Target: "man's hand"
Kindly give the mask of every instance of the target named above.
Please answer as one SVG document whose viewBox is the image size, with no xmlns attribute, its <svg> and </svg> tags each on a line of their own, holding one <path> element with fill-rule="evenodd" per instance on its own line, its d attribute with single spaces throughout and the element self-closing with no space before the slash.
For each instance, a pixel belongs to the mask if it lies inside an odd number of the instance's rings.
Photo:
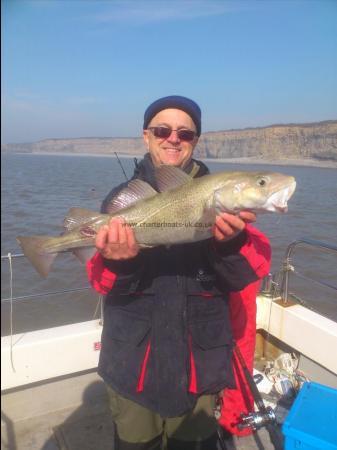
<svg viewBox="0 0 337 450">
<path fill-rule="evenodd" d="M 133 258 L 139 253 L 139 247 L 135 239 L 135 236 L 133 231 L 125 222 L 122 218 L 115 218 L 110 221 L 109 225 L 105 225 L 98 231 L 95 242 L 96 247 L 105 259 L 120 260 L 124 260 Z"/>
<path fill-rule="evenodd" d="M 256 220 L 256 216 L 254 213 L 247 211 L 241 211 L 238 216 L 232 214 L 224 213 L 219 214 L 216 218 L 215 223 L 213 230 L 213 235 L 217 241 L 226 241 L 232 239 L 244 229 L 246 223 L 255 222 Z"/>
</svg>

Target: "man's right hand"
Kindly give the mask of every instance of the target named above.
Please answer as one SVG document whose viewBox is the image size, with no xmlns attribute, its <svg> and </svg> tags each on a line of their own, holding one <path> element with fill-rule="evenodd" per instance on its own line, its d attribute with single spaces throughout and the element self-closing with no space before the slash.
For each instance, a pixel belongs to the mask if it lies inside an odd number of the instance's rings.
<svg viewBox="0 0 337 450">
<path fill-rule="evenodd" d="M 108 225 L 103 226 L 98 232 L 95 241 L 95 246 L 104 258 L 115 260 L 124 260 L 133 258 L 138 254 L 140 249 L 135 239 L 134 231 L 125 222 L 123 218 L 113 218 Z"/>
</svg>

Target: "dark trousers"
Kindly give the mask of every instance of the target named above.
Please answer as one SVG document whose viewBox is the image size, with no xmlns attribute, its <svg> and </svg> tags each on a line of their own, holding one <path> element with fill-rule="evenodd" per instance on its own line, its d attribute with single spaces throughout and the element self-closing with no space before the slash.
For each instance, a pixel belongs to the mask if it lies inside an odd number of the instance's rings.
<svg viewBox="0 0 337 450">
<path fill-rule="evenodd" d="M 194 409 L 185 415 L 178 417 L 164 419 L 159 415 L 136 403 L 121 396 L 107 386 L 110 407 L 115 427 L 115 450 L 216 450 L 217 434 L 217 423 L 213 414 L 214 400 L 214 396 L 206 395 L 199 398 Z"/>
</svg>

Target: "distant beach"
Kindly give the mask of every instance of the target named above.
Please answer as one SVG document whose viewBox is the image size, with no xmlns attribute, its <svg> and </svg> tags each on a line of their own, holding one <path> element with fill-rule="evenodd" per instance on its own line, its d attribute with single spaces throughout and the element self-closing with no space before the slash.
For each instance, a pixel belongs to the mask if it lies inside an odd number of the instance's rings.
<svg viewBox="0 0 337 450">
<path fill-rule="evenodd" d="M 270 165 L 293 166 L 307 166 L 325 168 L 337 168 L 337 161 L 328 160 L 306 159 L 263 159 L 244 157 L 242 158 L 224 158 L 214 159 L 208 158 L 204 159 L 200 158 L 202 161 L 209 162 L 215 162 L 239 164 L 259 164 Z"/>
<path fill-rule="evenodd" d="M 337 161 L 329 160 L 319 160 L 311 158 L 305 159 L 261 159 L 253 157 L 243 157 L 239 158 L 196 158 L 206 162 L 211 162 L 216 163 L 216 162 L 232 164 L 254 164 L 269 165 L 292 166 L 305 166 L 325 168 L 337 168 Z M 34 155 L 69 156 L 102 157 L 109 157 L 116 158 L 115 154 L 95 153 L 50 152 L 35 152 L 33 153 L 23 153 L 21 154 Z M 119 158 L 142 158 L 143 154 L 125 154 L 121 152 L 117 154 Z"/>
</svg>

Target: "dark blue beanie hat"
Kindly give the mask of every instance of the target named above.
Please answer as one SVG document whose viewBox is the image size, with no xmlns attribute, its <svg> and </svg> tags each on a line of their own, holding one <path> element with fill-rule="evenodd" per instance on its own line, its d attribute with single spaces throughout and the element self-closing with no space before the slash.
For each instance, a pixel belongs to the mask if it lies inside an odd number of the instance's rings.
<svg viewBox="0 0 337 450">
<path fill-rule="evenodd" d="M 201 111 L 199 106 L 192 100 L 186 97 L 173 95 L 161 98 L 152 103 L 146 110 L 144 114 L 144 120 L 143 129 L 146 129 L 154 116 L 161 111 L 165 109 L 170 109 L 170 108 L 183 110 L 185 112 L 190 116 L 195 124 L 197 131 L 197 135 L 200 136 L 201 132 Z"/>
</svg>

